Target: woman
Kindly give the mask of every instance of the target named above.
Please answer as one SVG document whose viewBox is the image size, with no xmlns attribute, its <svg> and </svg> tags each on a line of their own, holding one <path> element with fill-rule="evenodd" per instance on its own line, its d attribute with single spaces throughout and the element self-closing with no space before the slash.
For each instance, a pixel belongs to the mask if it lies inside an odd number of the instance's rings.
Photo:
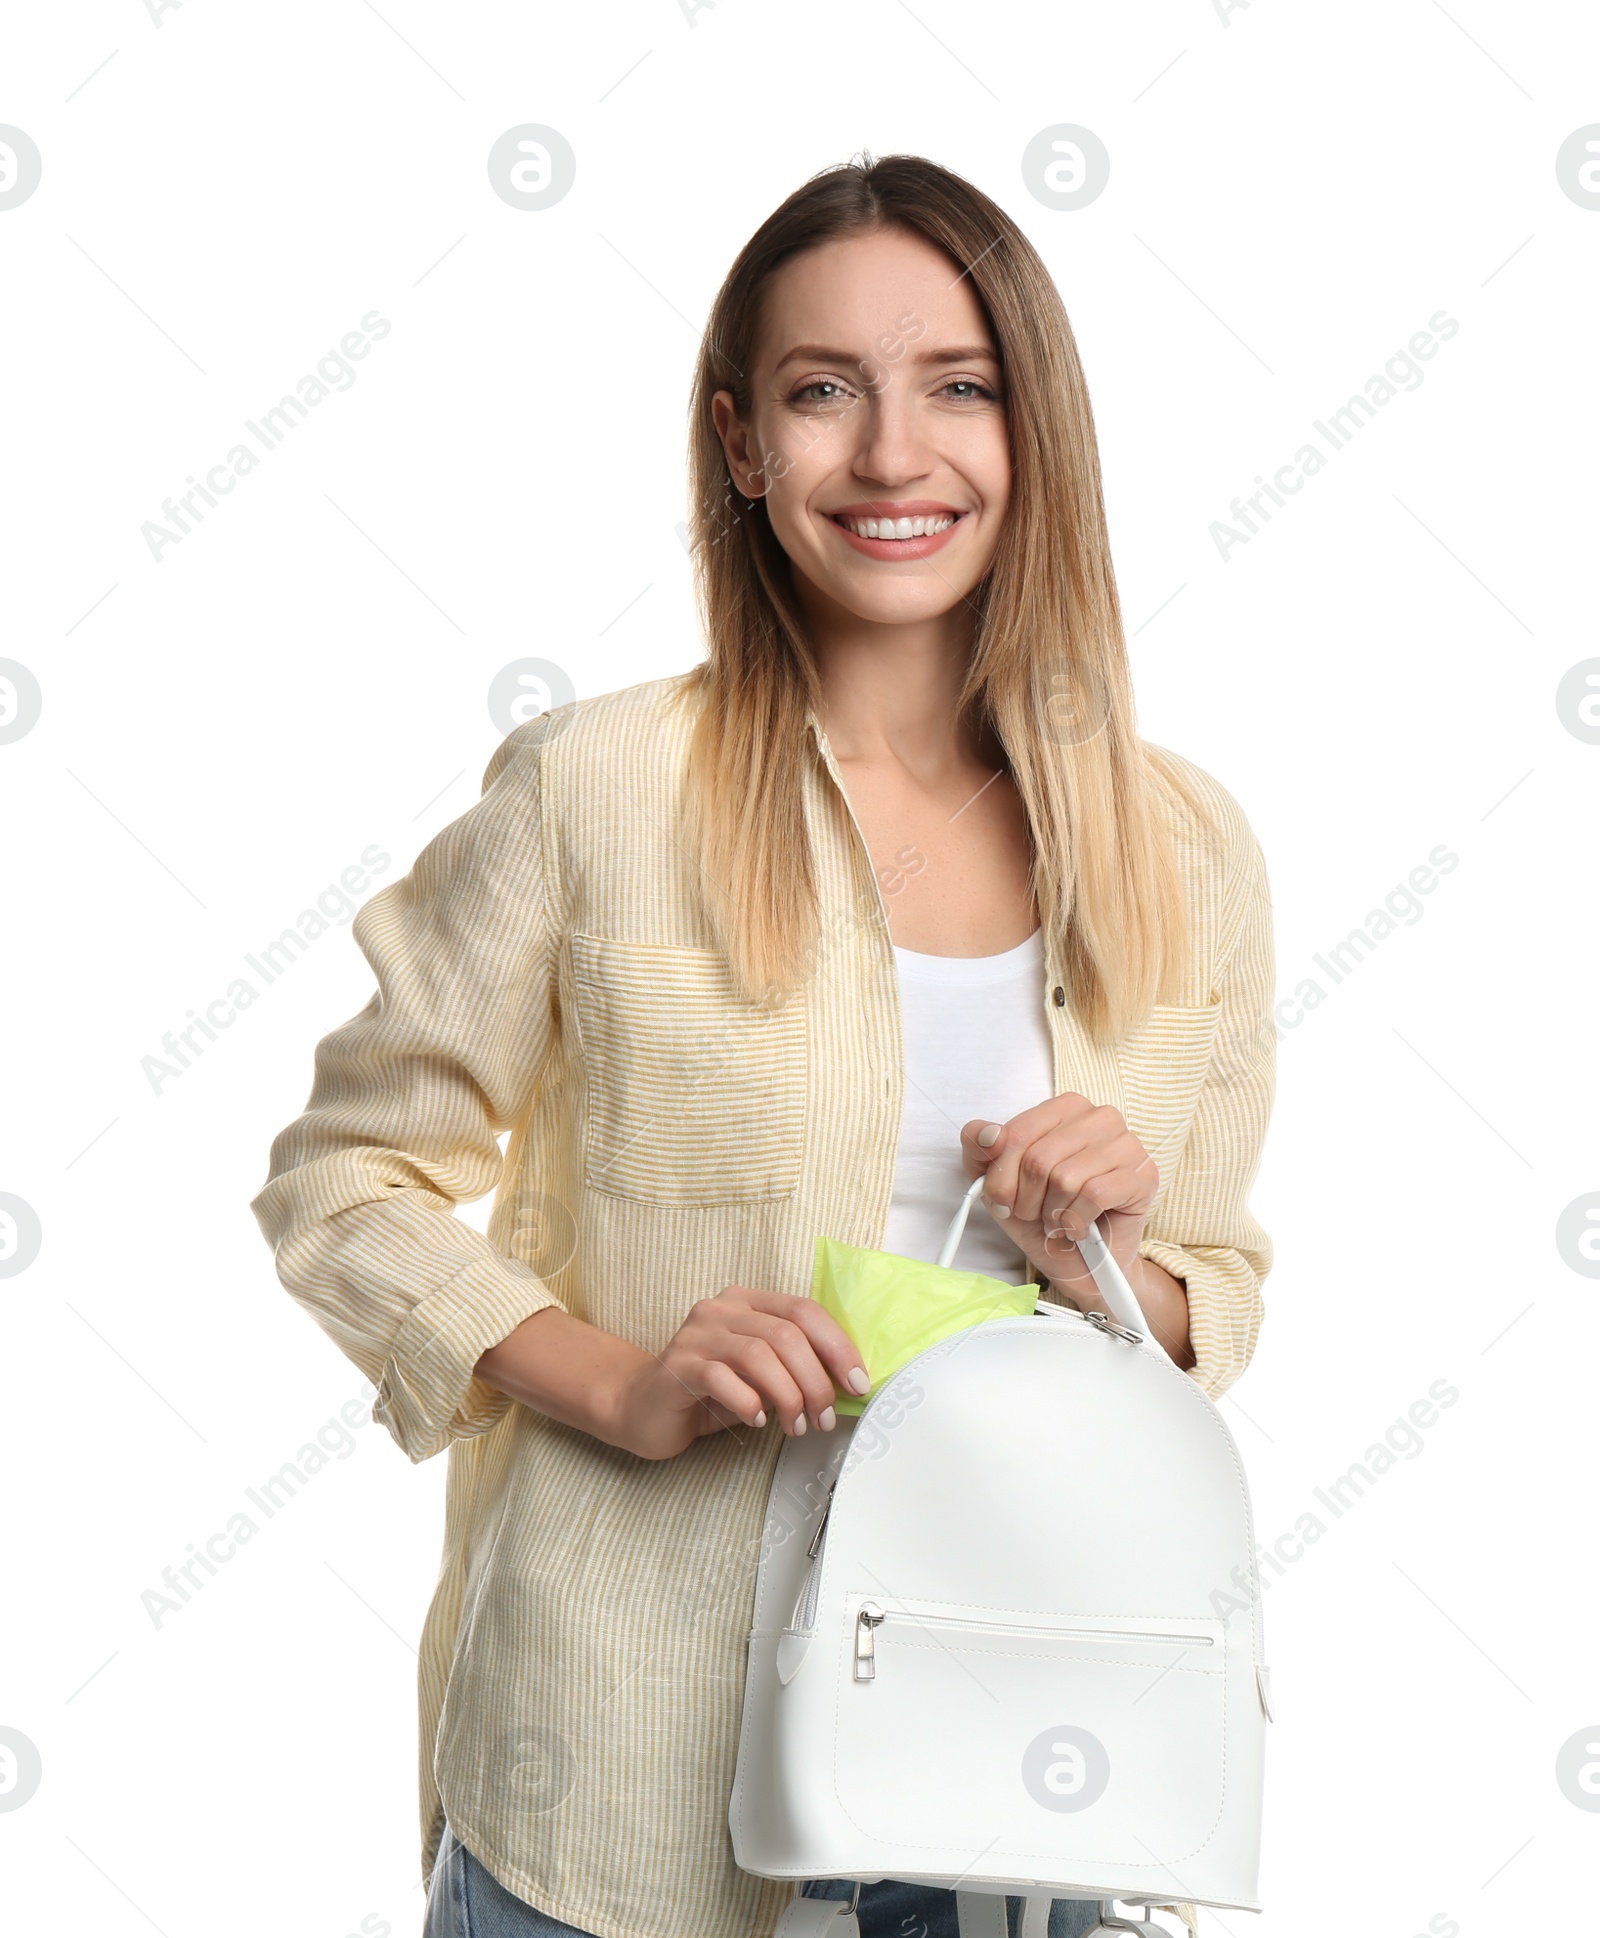
<svg viewBox="0 0 1600 1938">
<path fill-rule="evenodd" d="M 1047 1282 L 1047 1297 L 1099 1307 L 1073 1242 L 1095 1217 L 1175 1361 L 1215 1395 L 1240 1375 L 1254 1346 L 1269 1246 L 1246 1206 L 1271 1094 L 1269 910 L 1260 851 L 1235 801 L 1202 771 L 1136 736 L 1087 395 L 1061 300 L 1021 231 L 977 189 L 921 158 L 895 157 L 825 171 L 774 212 L 734 263 L 706 329 L 693 401 L 693 542 L 710 656 L 693 673 L 574 703 L 512 731 L 489 761 L 482 799 L 360 910 L 353 929 L 380 987 L 364 1010 L 320 1041 L 308 1109 L 277 1138 L 255 1210 L 286 1286 L 379 1388 L 374 1414 L 416 1462 L 449 1448 L 445 1557 L 421 1646 L 421 1795 L 430 1934 L 727 1938 L 770 1932 L 793 1890 L 735 1867 L 727 1824 L 758 1535 L 783 1436 L 836 1430 L 832 1399 L 867 1382 L 850 1338 L 807 1296 L 815 1236 L 929 1257 L 967 1179 L 987 1176 L 957 1264 Z M 861 1894 L 862 1934 L 955 1933 L 953 1893 L 885 1882 Z M 487 1239 L 450 1214 L 499 1184 Z M 1059 1902 L 1051 1932 L 1086 1930 L 1088 1907 Z"/>
</svg>

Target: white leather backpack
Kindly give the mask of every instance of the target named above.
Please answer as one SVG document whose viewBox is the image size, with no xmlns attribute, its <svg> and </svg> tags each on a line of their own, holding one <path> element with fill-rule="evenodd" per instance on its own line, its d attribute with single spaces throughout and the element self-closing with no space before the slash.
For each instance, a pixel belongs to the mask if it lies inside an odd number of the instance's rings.
<svg viewBox="0 0 1600 1938">
<path fill-rule="evenodd" d="M 1271 1714 L 1250 1503 L 1236 1446 L 1217 1408 L 1147 1335 L 1140 1308 L 1096 1230 L 1080 1248 L 1115 1319 L 1040 1303 L 1033 1315 L 983 1321 L 924 1350 L 874 1395 L 856 1422 L 785 1443 L 771 1484 L 759 1563 L 730 1826 L 736 1862 L 755 1875 L 783 1879 L 905 1880 L 956 1890 L 962 1938 L 1005 1938 L 1007 1893 L 1024 1897 L 1023 1938 L 1044 1938 L 1052 1898 L 1100 1901 L 1103 1932 L 1158 1929 L 1118 1918 L 1114 1903 L 1256 1909 L 1265 1719 Z M 858 1938 L 854 1901 L 796 1898 L 779 1925 L 779 1938 Z M 948 1264 L 980 1178 L 964 1200 L 939 1258 Z"/>
</svg>

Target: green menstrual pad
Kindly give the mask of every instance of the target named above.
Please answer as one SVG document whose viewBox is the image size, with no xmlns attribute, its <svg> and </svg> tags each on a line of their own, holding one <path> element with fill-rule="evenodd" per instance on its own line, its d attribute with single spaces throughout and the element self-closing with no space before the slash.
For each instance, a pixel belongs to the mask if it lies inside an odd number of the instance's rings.
<svg viewBox="0 0 1600 1938">
<path fill-rule="evenodd" d="M 860 1397 L 836 1390 L 835 1411 L 858 1416 L 884 1383 L 919 1353 L 951 1334 L 991 1318 L 1027 1315 L 1034 1310 L 1040 1290 L 1036 1284 L 1015 1285 L 979 1273 L 948 1268 L 887 1253 L 850 1246 L 819 1235 L 815 1242 L 812 1297 L 842 1326 L 860 1351 L 871 1381 L 868 1393 Z"/>
</svg>

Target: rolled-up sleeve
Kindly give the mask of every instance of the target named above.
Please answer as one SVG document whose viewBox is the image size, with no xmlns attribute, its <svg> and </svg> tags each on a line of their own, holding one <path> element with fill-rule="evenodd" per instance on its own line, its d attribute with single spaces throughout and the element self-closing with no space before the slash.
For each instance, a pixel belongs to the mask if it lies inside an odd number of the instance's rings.
<svg viewBox="0 0 1600 1938">
<path fill-rule="evenodd" d="M 1257 1172 L 1274 1093 L 1276 1034 L 1271 1014 L 1274 960 L 1271 905 L 1264 857 L 1254 834 L 1239 814 L 1227 892 L 1237 935 L 1220 978 L 1220 1010 L 1212 1055 L 1186 1144 L 1148 1223 L 1138 1250 L 1186 1284 L 1195 1379 L 1212 1398 L 1220 1395 L 1241 1376 L 1254 1350 L 1264 1310 L 1260 1289 L 1273 1261 L 1270 1239 L 1249 1211 L 1248 1196 Z"/>
<path fill-rule="evenodd" d="M 379 1389 L 373 1411 L 414 1463 L 491 1426 L 512 1403 L 473 1376 L 476 1360 L 534 1311 L 559 1301 L 539 1276 L 453 1215 L 456 1202 L 478 1199 L 500 1182 L 504 1161 L 497 1135 L 527 1117 L 556 1033 L 555 937 L 545 859 L 543 761 L 552 718 L 543 715 L 508 734 L 488 762 L 480 801 L 431 840 L 408 874 L 368 898 L 351 927 L 379 985 L 365 1008 L 317 1042 L 308 1107 L 272 1142 L 267 1183 L 250 1202 L 285 1288 Z"/>
</svg>

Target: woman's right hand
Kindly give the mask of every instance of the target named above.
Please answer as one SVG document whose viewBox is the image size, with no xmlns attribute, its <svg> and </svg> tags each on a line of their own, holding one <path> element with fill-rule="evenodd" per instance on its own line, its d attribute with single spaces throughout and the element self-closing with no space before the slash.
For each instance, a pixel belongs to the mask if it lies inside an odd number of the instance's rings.
<svg viewBox="0 0 1600 1938">
<path fill-rule="evenodd" d="M 660 1354 L 643 1359 L 629 1374 L 618 1397 L 616 1443 L 645 1458 L 662 1459 L 682 1452 L 698 1438 L 741 1423 L 759 1429 L 774 1415 L 791 1438 L 811 1427 L 830 1432 L 835 1423 L 833 1401 L 836 1388 L 863 1394 L 871 1384 L 860 1354 L 846 1332 L 815 1300 L 735 1285 L 697 1303 Z"/>
</svg>

